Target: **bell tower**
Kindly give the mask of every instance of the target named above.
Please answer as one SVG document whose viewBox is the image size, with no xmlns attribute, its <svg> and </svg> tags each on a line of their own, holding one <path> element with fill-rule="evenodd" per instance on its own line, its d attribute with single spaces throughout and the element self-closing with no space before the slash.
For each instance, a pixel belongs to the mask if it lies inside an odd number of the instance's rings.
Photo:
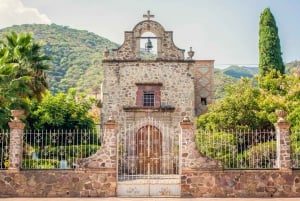
<svg viewBox="0 0 300 201">
<path fill-rule="evenodd" d="M 154 16 L 148 11 L 143 17 L 147 19 L 140 22 L 130 31 L 126 31 L 123 44 L 117 49 L 105 52 L 105 58 L 103 62 L 104 74 L 101 118 L 104 123 L 112 116 L 118 124 L 117 144 L 118 176 L 117 192 L 118 196 L 160 196 L 164 195 L 175 196 L 180 196 L 180 181 L 182 154 L 183 135 L 180 122 L 184 119 L 194 119 L 207 110 L 206 105 L 212 101 L 213 67 L 214 60 L 193 60 L 194 53 L 192 49 L 188 52 L 188 58 L 183 57 L 185 50 L 179 48 L 173 43 L 173 31 L 166 31 L 161 24 L 153 20 Z M 132 186 L 140 190 L 132 190 Z M 154 56 L 152 49 L 156 49 Z"/>
</svg>

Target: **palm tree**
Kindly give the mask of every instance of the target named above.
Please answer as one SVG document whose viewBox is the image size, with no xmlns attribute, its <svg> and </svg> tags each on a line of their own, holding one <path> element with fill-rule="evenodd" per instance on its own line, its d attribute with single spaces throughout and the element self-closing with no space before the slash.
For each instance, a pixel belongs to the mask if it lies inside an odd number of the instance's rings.
<svg viewBox="0 0 300 201">
<path fill-rule="evenodd" d="M 6 42 L 1 41 L 0 52 L 0 57 L 2 60 L 2 69 L 0 72 L 0 76 L 2 73 L 2 78 L 0 81 L 5 87 L 1 89 L 6 88 L 5 95 L 6 93 L 6 98 L 10 98 L 12 107 L 14 102 L 23 106 L 24 100 L 26 103 L 26 99 L 36 99 L 40 102 L 42 96 L 48 88 L 45 71 L 49 69 L 49 65 L 44 62 L 51 58 L 45 55 L 41 51 L 42 46 L 41 43 L 33 42 L 33 38 L 30 33 L 26 33 L 16 34 L 15 32 L 11 32 L 11 34 L 6 35 Z"/>
<path fill-rule="evenodd" d="M 3 55 L 7 55 L 7 51 L 3 49 L 0 48 L 0 57 L 0 129 L 7 129 L 7 124 L 9 117 L 8 102 L 6 94 L 7 94 L 7 88 L 8 74 L 11 73 L 11 65 L 9 65 L 5 64 L 5 56 Z"/>
</svg>

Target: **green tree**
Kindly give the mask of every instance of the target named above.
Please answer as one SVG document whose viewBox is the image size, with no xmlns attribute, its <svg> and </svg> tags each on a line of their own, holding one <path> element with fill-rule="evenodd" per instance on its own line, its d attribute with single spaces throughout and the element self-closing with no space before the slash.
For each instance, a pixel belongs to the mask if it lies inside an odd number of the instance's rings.
<svg viewBox="0 0 300 201">
<path fill-rule="evenodd" d="M 40 101 L 43 93 L 48 89 L 48 84 L 46 80 L 46 76 L 45 71 L 50 69 L 50 67 L 45 61 L 50 60 L 50 57 L 46 55 L 42 52 L 42 42 L 33 42 L 33 36 L 28 32 L 18 34 L 14 32 L 10 32 L 12 33 L 7 35 L 6 36 L 7 43 L 4 43 L 4 47 L 8 49 L 7 63 L 11 63 L 15 64 L 15 70 L 14 75 L 16 79 L 27 76 L 29 77 L 28 82 L 26 83 L 30 91 L 27 95 L 31 98 L 35 98 Z"/>
<path fill-rule="evenodd" d="M 2 61 L 1 74 L 1 92 L 2 96 L 10 100 L 10 109 L 17 109 L 15 107 L 22 107 L 26 103 L 26 99 L 36 99 L 40 101 L 42 96 L 46 91 L 48 87 L 46 79 L 45 71 L 49 69 L 49 65 L 44 62 L 51 58 L 42 53 L 41 49 L 42 47 L 41 43 L 33 41 L 33 36 L 29 33 L 22 33 L 18 34 L 14 32 L 10 34 L 6 35 L 6 41 L 1 41 L 1 45 L 0 56 Z"/>
<path fill-rule="evenodd" d="M 278 28 L 277 28 L 275 19 L 269 8 L 266 8 L 261 14 L 260 18 L 259 27 L 259 66 L 260 76 L 264 76 L 269 73 L 272 69 L 274 69 L 278 71 L 282 74 L 286 73 L 285 72 L 285 67 L 283 63 L 281 55 L 282 55 L 280 44 L 280 40 L 278 34 Z"/>
<path fill-rule="evenodd" d="M 252 129 L 267 128 L 272 127 L 271 123 L 265 115 L 266 115 L 260 107 L 259 102 L 261 95 L 261 91 L 257 88 L 253 87 L 250 79 L 245 78 L 241 80 L 237 83 L 227 87 L 226 90 L 226 94 L 224 98 L 211 105 L 208 106 L 210 112 L 200 116 L 197 121 L 198 128 L 203 129 L 215 130 L 240 129 Z"/>
<path fill-rule="evenodd" d="M 34 42 L 33 37 L 30 33 L 21 33 L 19 34 L 12 32 L 6 36 L 5 41 L 0 41 L 0 97 L 1 101 L 0 122 L 1 127 L 5 127 L 9 118 L 7 118 L 10 109 L 24 109 L 28 112 L 28 107 L 30 100 L 35 100 L 41 101 L 42 96 L 46 91 L 48 87 L 45 71 L 49 69 L 49 65 L 45 62 L 51 58 L 42 53 L 42 44 L 39 42 Z"/>
<path fill-rule="evenodd" d="M 95 125 L 93 116 L 88 113 L 91 108 L 94 100 L 90 99 L 86 99 L 85 95 L 78 95 L 74 89 L 69 89 L 67 94 L 63 93 L 59 93 L 55 95 L 52 95 L 49 93 L 45 96 L 40 104 L 36 103 L 33 103 L 31 112 L 27 119 L 28 124 L 27 127 L 33 129 L 89 129 L 93 129 Z"/>
<path fill-rule="evenodd" d="M 8 105 L 9 103 L 4 93 L 7 83 L 7 75 L 8 73 L 9 75 L 10 69 L 9 65 L 5 64 L 5 59 L 4 57 L 0 57 L 0 129 L 4 129 L 8 127 L 7 123 L 9 118 L 9 114 Z M 2 49 L 0 49 L 0 54 L 2 53 L 3 55 L 4 50 Z"/>
<path fill-rule="evenodd" d="M 222 162 L 223 167 L 234 167 L 236 163 L 236 158 L 238 150 L 237 144 L 237 140 L 234 134 L 232 134 L 224 132 L 215 132 L 213 133 L 202 130 L 198 130 L 198 131 L 196 135 L 196 145 L 200 153 L 201 153 L 211 158 L 222 161 L 223 163 Z"/>
</svg>

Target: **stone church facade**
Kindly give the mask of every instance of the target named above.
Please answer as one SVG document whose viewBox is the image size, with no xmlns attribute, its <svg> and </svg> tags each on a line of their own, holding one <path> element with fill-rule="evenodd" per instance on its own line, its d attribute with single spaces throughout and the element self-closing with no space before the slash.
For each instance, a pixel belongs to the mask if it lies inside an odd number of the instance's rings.
<svg viewBox="0 0 300 201">
<path fill-rule="evenodd" d="M 184 55 L 185 50 L 176 47 L 173 41 L 173 32 L 165 30 L 163 26 L 157 22 L 150 19 L 154 15 L 144 15 L 147 19 L 138 23 L 131 31 L 126 31 L 124 43 L 116 50 L 105 52 L 105 58 L 103 62 L 104 78 L 102 89 L 102 98 L 103 106 L 101 110 L 101 116 L 103 123 L 113 119 L 118 124 L 117 145 L 117 161 L 118 177 L 117 196 L 160 196 L 164 195 L 180 196 L 181 174 L 184 167 L 204 167 L 218 166 L 215 162 L 207 164 L 202 160 L 195 146 L 194 138 L 194 132 L 183 132 L 182 128 L 186 126 L 180 124 L 183 119 L 192 120 L 207 111 L 207 104 L 211 103 L 213 98 L 213 60 L 193 60 L 194 53 L 191 48 L 186 59 Z M 156 52 L 145 57 L 148 47 L 153 47 L 151 40 L 156 42 Z M 146 40 L 145 51 L 142 47 L 144 39 Z M 187 125 L 191 131 L 193 126 Z M 168 183 L 161 183 L 163 181 Z"/>
<path fill-rule="evenodd" d="M 211 159 L 198 151 L 195 144 L 195 128 L 192 120 L 206 111 L 206 104 L 210 103 L 213 97 L 212 88 L 213 61 L 198 61 L 192 59 L 193 51 L 188 52 L 189 57 L 184 59 L 184 50 L 178 48 L 173 44 L 172 33 L 167 31 L 157 22 L 150 20 L 152 16 L 149 12 L 146 20 L 138 23 L 132 31 L 126 32 L 124 44 L 118 49 L 110 53 L 106 50 L 104 62 L 103 105 L 102 111 L 103 131 L 101 148 L 92 156 L 78 160 L 77 169 L 51 170 L 34 170 L 21 168 L 23 151 L 23 140 L 25 124 L 15 115 L 9 124 L 10 129 L 9 154 L 9 166 L 7 170 L 0 170 L 0 197 L 160 197 L 300 197 L 300 171 L 292 168 L 290 133 L 290 123 L 283 118 L 284 111 L 275 125 L 277 141 L 278 165 L 277 169 L 238 169 L 224 170 L 220 161 Z M 149 46 L 149 39 L 156 39 L 157 53 L 154 59 L 144 59 L 140 44 L 145 32 L 152 32 L 155 36 L 147 36 Z"/>
<path fill-rule="evenodd" d="M 177 48 L 173 41 L 173 32 L 169 31 L 165 31 L 164 27 L 157 22 L 149 19 L 153 16 L 148 14 L 148 19 L 140 22 L 134 27 L 132 31 L 126 31 L 124 43 L 118 49 L 114 50 L 108 54 L 103 62 L 104 75 L 103 88 L 103 107 L 101 111 L 102 122 L 106 122 L 111 115 L 119 124 L 122 127 L 123 122 L 135 121 L 150 113 L 154 117 L 175 127 L 178 127 L 178 123 L 186 116 L 192 118 L 196 118 L 207 110 L 207 104 L 211 103 L 213 99 L 213 76 L 214 60 L 193 60 L 192 57 L 185 58 L 184 55 L 185 50 Z M 154 34 L 157 41 L 157 52 L 156 59 L 148 60 L 142 59 L 140 46 L 142 35 L 147 32 L 150 32 Z M 150 102 L 146 102 L 148 97 Z"/>
</svg>

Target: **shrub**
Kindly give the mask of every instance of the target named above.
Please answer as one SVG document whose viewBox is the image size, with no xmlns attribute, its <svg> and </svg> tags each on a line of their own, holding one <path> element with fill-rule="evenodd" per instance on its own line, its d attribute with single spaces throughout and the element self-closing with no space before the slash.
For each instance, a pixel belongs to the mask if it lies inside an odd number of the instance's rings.
<svg viewBox="0 0 300 201">
<path fill-rule="evenodd" d="M 198 129 L 198 133 L 196 135 L 196 145 L 199 151 L 208 157 L 212 158 L 216 160 L 221 160 L 222 162 L 223 167 L 231 167 L 235 166 L 236 162 L 236 158 L 237 157 L 233 156 L 237 154 L 236 138 L 234 134 L 232 134 L 224 132 L 207 132 L 199 130 Z"/>
<path fill-rule="evenodd" d="M 59 165 L 60 161 L 55 159 L 24 159 L 22 162 L 22 168 L 31 169 L 52 169 L 59 168 Z"/>
<path fill-rule="evenodd" d="M 259 143 L 250 147 L 250 148 L 243 152 L 242 156 L 241 154 L 241 158 L 245 161 L 248 168 L 275 168 L 276 166 L 276 141 L 267 141 L 269 142 Z"/>
</svg>

